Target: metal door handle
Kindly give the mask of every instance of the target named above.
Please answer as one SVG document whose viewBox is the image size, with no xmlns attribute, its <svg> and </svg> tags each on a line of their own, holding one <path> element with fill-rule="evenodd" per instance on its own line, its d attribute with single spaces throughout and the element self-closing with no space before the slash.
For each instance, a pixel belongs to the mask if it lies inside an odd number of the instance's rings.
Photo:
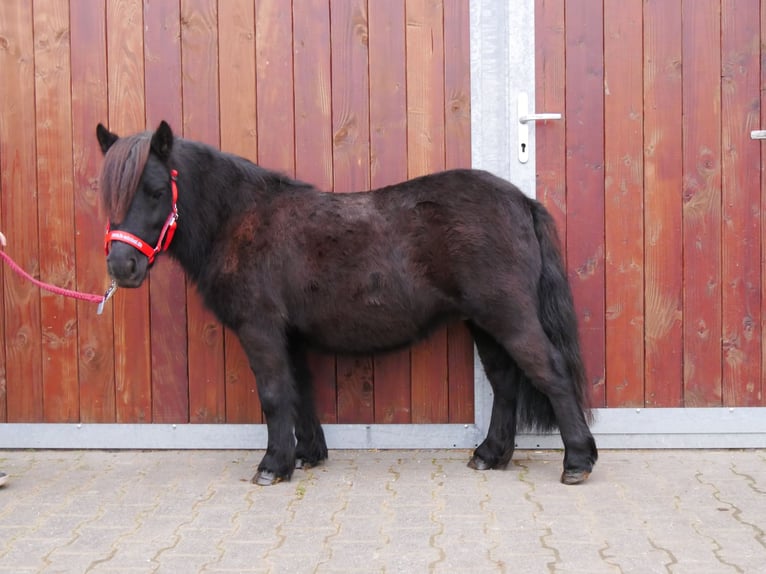
<svg viewBox="0 0 766 574">
<path fill-rule="evenodd" d="M 519 123 L 518 132 L 518 157 L 520 163 L 526 163 L 529 159 L 529 122 L 539 121 L 556 120 L 562 119 L 562 113 L 529 113 L 529 102 L 528 95 L 524 92 L 520 92 L 518 98 L 518 119 Z"/>
<path fill-rule="evenodd" d="M 534 113 L 525 115 L 519 117 L 519 122 L 523 124 L 527 123 L 531 121 L 550 120 L 557 120 L 562 119 L 562 113 Z"/>
<path fill-rule="evenodd" d="M 750 132 L 751 139 L 766 139 L 766 130 L 754 130 Z"/>
</svg>

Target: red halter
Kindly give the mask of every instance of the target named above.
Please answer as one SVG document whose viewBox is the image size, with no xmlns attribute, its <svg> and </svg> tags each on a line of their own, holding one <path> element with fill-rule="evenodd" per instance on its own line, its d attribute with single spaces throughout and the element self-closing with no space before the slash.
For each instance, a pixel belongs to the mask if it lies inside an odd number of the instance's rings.
<svg viewBox="0 0 766 574">
<path fill-rule="evenodd" d="M 171 170 L 170 174 L 171 178 L 172 198 L 172 209 L 163 227 L 158 240 L 157 245 L 153 248 L 138 237 L 130 233 L 119 230 L 112 231 L 108 222 L 107 224 L 104 245 L 107 256 L 110 250 L 111 241 L 119 241 L 130 245 L 145 255 L 148 259 L 149 264 L 152 264 L 157 254 L 168 249 L 174 235 L 177 225 L 178 216 L 177 201 L 178 194 L 177 187 L 177 170 Z"/>
</svg>

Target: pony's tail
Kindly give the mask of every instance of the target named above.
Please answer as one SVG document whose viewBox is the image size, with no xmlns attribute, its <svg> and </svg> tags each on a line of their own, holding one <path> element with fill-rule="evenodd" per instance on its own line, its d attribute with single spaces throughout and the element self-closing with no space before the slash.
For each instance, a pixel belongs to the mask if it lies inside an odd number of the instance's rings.
<svg viewBox="0 0 766 574">
<path fill-rule="evenodd" d="M 563 358 L 566 374 L 572 385 L 578 403 L 588 422 L 592 422 L 589 390 L 580 348 L 577 320 L 572 293 L 566 274 L 555 222 L 545 208 L 535 200 L 528 201 L 541 256 L 541 272 L 537 288 L 539 316 L 544 332 Z M 557 427 L 556 420 L 550 400 L 527 381 L 518 386 L 518 425 L 523 428 L 549 432 Z"/>
</svg>

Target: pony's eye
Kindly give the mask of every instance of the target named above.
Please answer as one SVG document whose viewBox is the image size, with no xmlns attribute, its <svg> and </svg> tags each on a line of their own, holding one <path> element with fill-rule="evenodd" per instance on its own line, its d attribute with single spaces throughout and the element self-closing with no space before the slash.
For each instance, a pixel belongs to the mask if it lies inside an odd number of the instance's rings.
<svg viewBox="0 0 766 574">
<path fill-rule="evenodd" d="M 146 187 L 145 191 L 150 197 L 154 199 L 158 199 L 162 196 L 163 192 L 163 188 L 150 188 Z"/>
</svg>

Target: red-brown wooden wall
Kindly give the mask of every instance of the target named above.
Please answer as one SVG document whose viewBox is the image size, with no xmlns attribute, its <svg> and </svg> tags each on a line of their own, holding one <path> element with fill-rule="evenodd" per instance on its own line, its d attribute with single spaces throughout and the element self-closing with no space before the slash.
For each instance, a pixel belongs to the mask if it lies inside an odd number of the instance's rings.
<svg viewBox="0 0 766 574">
<path fill-rule="evenodd" d="M 766 343 L 763 333 L 766 304 L 762 295 L 766 286 L 766 184 L 762 175 L 766 148 L 749 138 L 750 130 L 766 127 L 766 109 L 760 103 L 766 77 L 766 1 L 746 0 L 536 0 L 537 70 L 537 109 L 564 112 L 564 122 L 549 122 L 537 130 L 538 195 L 554 213 L 566 242 L 569 274 L 578 307 L 587 365 L 597 406 L 695 407 L 729 405 L 764 406 Z"/>
<path fill-rule="evenodd" d="M 4 0 L 0 5 L 0 221 L 9 241 L 7 253 L 44 281 L 89 292 L 102 293 L 107 282 L 102 247 L 103 222 L 98 210 L 96 185 L 102 158 L 94 137 L 96 123 L 105 122 L 118 133 L 137 132 L 166 119 L 178 132 L 335 191 L 363 190 L 450 167 L 467 167 L 470 162 L 470 113 L 468 2 L 463 1 L 401 0 L 302 0 L 291 7 L 290 0 L 108 0 L 99 3 L 62 0 Z M 258 422 L 262 419 L 252 376 L 239 343 L 214 320 L 175 264 L 163 259 L 153 269 L 150 282 L 136 291 L 119 291 L 103 316 L 97 316 L 95 306 L 44 293 L 3 267 L 0 332 L 0 420 L 12 422 Z M 473 422 L 473 349 L 462 325 L 440 331 L 408 352 L 360 358 L 312 356 L 323 422 Z"/>
<path fill-rule="evenodd" d="M 101 159 L 94 137 L 95 123 L 104 122 L 126 134 L 168 120 L 178 131 L 338 192 L 363 189 L 470 162 L 468 0 L 308 0 L 294 3 L 278 0 L 111 0 L 85 3 L 66 0 L 4 0 L 0 5 L 0 222 L 9 239 L 8 253 L 45 282 L 101 293 L 106 283 L 96 188 Z M 766 152 L 748 133 L 766 124 L 760 96 L 765 80 L 766 0 L 536 0 L 537 110 L 564 112 L 564 120 L 537 126 L 538 194 L 559 222 L 579 314 L 588 371 L 597 406 L 671 406 L 764 405 L 766 287 L 766 185 L 761 174 Z M 261 417 L 252 376 L 238 343 L 205 310 L 175 264 L 161 260 L 145 288 L 119 292 L 103 317 L 96 317 L 94 306 L 43 293 L 3 268 L 0 301 L 0 420 L 66 422 L 259 422 Z M 472 350 L 464 328 L 456 324 L 406 352 L 361 358 L 312 356 L 321 417 L 324 422 L 472 422 Z"/>
</svg>

